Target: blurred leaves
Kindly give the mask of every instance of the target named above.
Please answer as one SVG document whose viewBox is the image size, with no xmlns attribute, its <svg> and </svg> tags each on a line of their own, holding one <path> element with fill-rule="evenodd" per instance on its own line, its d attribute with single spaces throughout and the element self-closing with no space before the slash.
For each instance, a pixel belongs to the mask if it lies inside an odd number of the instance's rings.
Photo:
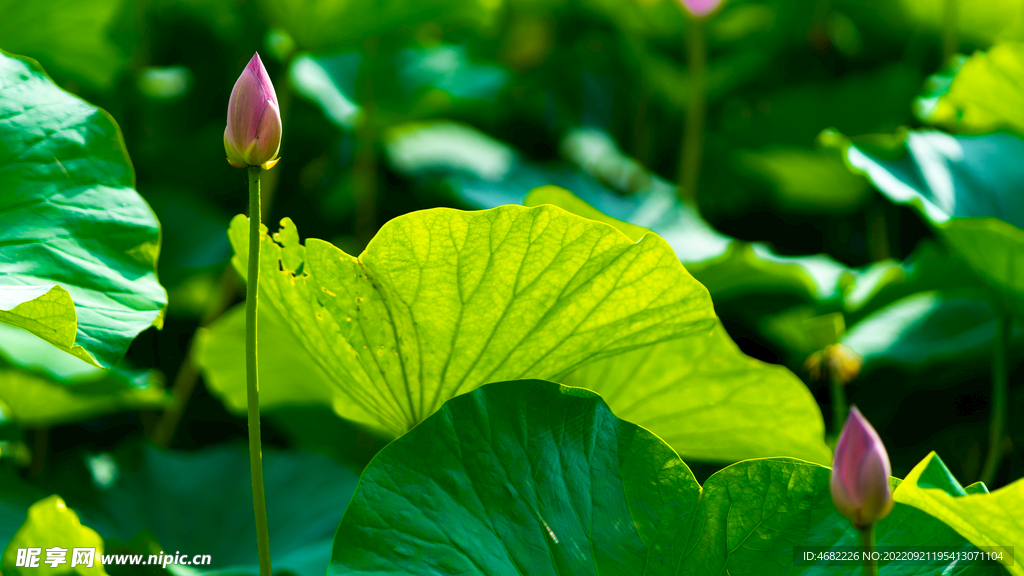
<svg viewBox="0 0 1024 576">
<path fill-rule="evenodd" d="M 1024 44 L 1007 43 L 995 46 L 987 52 L 978 52 L 967 58 L 960 58 L 948 68 L 928 80 L 928 91 L 915 102 L 917 114 L 923 121 L 956 131 L 983 133 L 1005 128 L 1024 134 L 1024 86 L 1019 82 L 1024 73 Z"/>
<path fill-rule="evenodd" d="M 124 53 L 112 40 L 110 30 L 124 4 L 124 0 L 52 0 L 45 2 L 27 2 L 20 0 L 0 0 L 0 48 L 10 53 L 25 54 L 37 60 L 47 69 L 63 78 L 69 78 L 96 89 L 109 89 L 128 61 Z"/>
<path fill-rule="evenodd" d="M 862 173 L 893 203 L 909 205 L 920 213 L 942 236 L 954 252 L 964 259 L 986 282 L 1009 298 L 1018 299 L 1024 295 L 1024 261 L 1018 262 L 1024 251 L 1024 196 L 1018 193 L 1024 182 L 1024 165 L 1018 161 L 1024 154 L 1024 139 L 1009 133 L 998 133 L 982 136 L 951 136 L 940 131 L 907 131 L 890 137 L 879 137 L 852 142 L 834 133 L 826 133 L 822 138 L 843 150 L 851 168 Z"/>
</svg>

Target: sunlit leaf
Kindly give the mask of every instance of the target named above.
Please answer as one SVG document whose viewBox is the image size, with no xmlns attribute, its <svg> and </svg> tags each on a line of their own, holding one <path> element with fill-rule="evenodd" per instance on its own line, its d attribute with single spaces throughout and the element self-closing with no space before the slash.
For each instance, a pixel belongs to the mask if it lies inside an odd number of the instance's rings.
<svg viewBox="0 0 1024 576">
<path fill-rule="evenodd" d="M 978 489 L 967 491 L 958 484 L 939 457 L 933 452 L 913 469 L 894 494 L 895 501 L 920 509 L 950 526 L 970 542 L 978 546 L 1017 546 L 1024 541 L 1024 480 L 1020 480 L 991 493 L 983 492 Z M 1006 571 L 1016 575 L 1024 574 L 1024 567 L 1017 559 Z"/>
<path fill-rule="evenodd" d="M 37 60 L 55 75 L 101 89 L 109 88 L 128 60 L 111 38 L 111 29 L 124 5 L 124 0 L 54 0 L 46 3 L 24 2 L 17 0 L 0 0 L 0 48 L 8 52 L 26 55 Z"/>
<path fill-rule="evenodd" d="M 33 61 L 0 53 L 0 140 L 0 231 L 0 245 L 4 246 L 0 264 L 0 321 L 28 330 L 61 349 L 99 367 L 110 367 L 122 356 L 133 338 L 151 325 L 161 326 L 167 296 L 157 280 L 155 270 L 159 247 L 159 225 L 151 209 L 134 189 L 134 174 L 119 130 L 111 116 L 58 88 Z"/>
<path fill-rule="evenodd" d="M 7 545 L 2 557 L 2 567 L 5 574 L 18 575 L 38 574 L 57 575 L 106 576 L 100 557 L 104 550 L 102 538 L 88 526 L 81 523 L 77 514 L 69 508 L 59 496 L 53 495 L 38 501 L 29 508 L 25 522 Z M 92 566 L 85 565 L 71 566 L 72 555 L 75 548 L 93 548 L 93 559 Z M 19 549 L 37 548 L 40 552 L 35 566 L 17 566 Z M 46 564 L 48 550 L 56 547 L 65 550 L 64 563 Z"/>
<path fill-rule="evenodd" d="M 506 206 L 486 211 L 470 212 L 442 209 L 417 212 L 389 221 L 357 259 L 321 240 L 308 240 L 303 248 L 292 221 L 285 219 L 274 240 L 264 235 L 262 252 L 261 305 L 273 308 L 331 381 L 348 397 L 339 409 L 348 418 L 395 435 L 403 433 L 437 409 L 447 399 L 492 381 L 539 376 L 555 377 L 589 361 L 693 333 L 709 333 L 715 321 L 708 292 L 685 271 L 666 243 L 653 234 L 635 243 L 611 226 L 580 218 L 553 207 Z M 229 233 L 236 252 L 236 268 L 244 271 L 247 258 L 247 221 L 239 215 Z"/>
<path fill-rule="evenodd" d="M 335 402 L 344 403 L 345 397 L 312 358 L 300 340 L 294 337 L 286 322 L 281 320 L 271 306 L 261 306 L 259 310 L 258 328 L 262 345 L 258 347 L 260 387 L 260 408 L 264 411 L 284 406 L 334 406 Z M 226 313 L 207 328 L 201 329 L 197 335 L 194 351 L 196 361 L 203 371 L 207 386 L 233 412 L 244 416 L 247 409 L 247 393 L 245 359 L 245 305 L 240 304 Z"/>
<path fill-rule="evenodd" d="M 968 58 L 960 60 L 941 74 L 929 79 L 931 90 L 916 102 L 916 110 L 920 118 L 927 122 L 960 131 L 975 133 L 989 132 L 997 129 L 1008 128 L 1024 134 L 1024 88 L 1018 80 L 1024 72 L 1024 44 L 1007 43 L 995 46 L 987 52 L 978 52 Z"/>
<path fill-rule="evenodd" d="M 786 368 L 767 364 L 745 356 L 720 325 L 710 337 L 702 334 L 673 340 L 586 365 L 562 380 L 564 384 L 591 389 L 600 394 L 616 414 L 655 433 L 685 459 L 694 461 L 731 462 L 752 458 L 789 456 L 823 464 L 831 463 L 831 452 L 824 443 L 824 426 L 820 410 L 804 383 Z"/>
</svg>

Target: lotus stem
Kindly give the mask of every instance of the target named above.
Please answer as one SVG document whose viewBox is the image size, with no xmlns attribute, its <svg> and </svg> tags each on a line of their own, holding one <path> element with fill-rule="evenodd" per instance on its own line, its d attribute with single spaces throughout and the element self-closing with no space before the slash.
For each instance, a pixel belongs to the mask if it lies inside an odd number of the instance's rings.
<svg viewBox="0 0 1024 576">
<path fill-rule="evenodd" d="M 943 41 L 944 63 L 948 63 L 951 59 L 959 50 L 958 23 L 958 0 L 945 0 L 944 20 Z"/>
<path fill-rule="evenodd" d="M 862 544 L 864 564 L 864 572 L 865 576 L 878 576 L 878 571 L 877 560 L 874 555 L 875 551 L 874 523 L 867 527 L 860 530 Z"/>
<path fill-rule="evenodd" d="M 262 463 L 259 403 L 257 348 L 257 317 L 261 238 L 260 176 L 262 169 L 258 166 L 248 166 L 250 203 L 249 218 L 250 225 L 249 234 L 248 275 L 246 294 L 246 364 L 249 445 L 252 484 L 260 571 L 261 576 L 272 576 Z"/>
<path fill-rule="evenodd" d="M 1012 333 L 1012 319 L 1007 306 L 1003 305 L 996 310 L 997 322 L 996 332 L 993 345 L 992 410 L 990 419 L 988 452 L 982 470 L 980 478 L 987 486 L 991 486 L 995 479 L 1004 453 L 1004 443 L 1008 406 L 1008 350 Z"/>
<path fill-rule="evenodd" d="M 848 407 L 844 383 L 839 375 L 831 372 L 829 376 L 831 401 L 833 416 L 833 428 L 836 435 L 841 434 L 845 425 L 848 412 Z"/>
<path fill-rule="evenodd" d="M 691 25 L 688 34 L 688 51 L 690 78 L 690 95 L 681 153 L 679 184 L 679 194 L 681 199 L 689 202 L 696 206 L 698 185 L 703 152 L 704 127 L 706 108 L 707 41 L 704 20 L 695 18 L 691 20 Z"/>
</svg>

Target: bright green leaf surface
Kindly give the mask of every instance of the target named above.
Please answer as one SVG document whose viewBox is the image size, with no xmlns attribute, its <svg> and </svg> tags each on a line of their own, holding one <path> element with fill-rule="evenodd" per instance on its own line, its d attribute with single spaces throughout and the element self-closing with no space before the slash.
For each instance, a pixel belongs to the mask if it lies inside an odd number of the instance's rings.
<svg viewBox="0 0 1024 576">
<path fill-rule="evenodd" d="M 897 503 L 903 503 L 924 511 L 949 525 L 969 541 L 978 546 L 1016 546 L 1017 559 L 1007 569 L 1011 574 L 1024 575 L 1024 566 L 1020 561 L 1020 550 L 1024 543 L 1024 480 L 1019 480 L 992 493 L 966 493 L 954 479 L 939 457 L 933 452 L 913 469 L 893 495 Z"/>
<path fill-rule="evenodd" d="M 384 449 L 367 467 L 335 537 L 329 574 L 465 574 L 512 575 L 601 574 L 607 576 L 634 574 L 836 574 L 840 565 L 794 566 L 793 546 L 856 546 L 860 535 L 831 505 L 828 468 L 799 460 L 769 459 L 742 462 L 713 475 L 701 489 L 684 463 L 663 441 L 644 429 L 615 417 L 601 398 L 588 391 L 537 381 L 491 384 L 452 400 L 413 430 Z M 911 506 L 899 504 L 876 528 L 879 546 L 939 546 L 967 550 L 971 546 L 950 528 Z M 884 576 L 953 570 L 953 565 L 924 567 L 887 565 L 881 569 Z M 1000 574 L 1000 567 L 957 566 L 957 574 Z"/>
<path fill-rule="evenodd" d="M 880 144 L 874 142 L 852 143 L 835 134 L 826 135 L 826 140 L 845 149 L 847 159 L 852 168 L 865 174 L 880 191 L 896 204 L 906 204 L 917 210 L 938 229 L 953 251 L 965 259 L 971 267 L 989 283 L 1009 296 L 1017 298 L 1024 296 L 1024 237 L 1024 195 L 1018 193 L 1024 184 L 1024 164 L 1018 160 L 1024 155 L 1024 140 L 1010 133 L 997 133 L 984 136 L 952 136 L 936 131 L 912 131 Z"/>
<path fill-rule="evenodd" d="M 16 0 L 0 0 L 0 48 L 13 53 L 23 54 L 37 60 L 53 72 L 97 88 L 109 88 L 120 70 L 128 60 L 109 36 L 110 28 L 124 4 L 124 0 L 54 0 L 45 3 L 27 2 Z"/>
<path fill-rule="evenodd" d="M 1019 82 L 1024 72 L 1024 44 L 1008 43 L 995 46 L 987 52 L 978 52 L 942 74 L 929 79 L 934 91 L 916 102 L 918 115 L 927 122 L 959 131 L 975 133 L 990 132 L 997 129 L 1008 128 L 1024 134 L 1024 86 Z"/>
<path fill-rule="evenodd" d="M 2 567 L 5 574 L 19 576 L 34 574 L 61 575 L 101 576 L 107 575 L 100 560 L 103 550 L 103 541 L 95 531 L 80 522 L 78 515 L 68 507 L 60 497 L 54 495 L 41 500 L 30 507 L 25 522 L 7 545 L 2 558 Z M 17 567 L 18 548 L 41 548 L 36 567 Z M 92 568 L 85 565 L 71 566 L 73 548 L 90 548 L 95 549 Z M 57 547 L 66 549 L 65 563 L 58 564 L 54 567 L 45 563 L 47 556 L 46 549 Z"/>
<path fill-rule="evenodd" d="M 344 404 L 344 397 L 334 384 L 324 373 L 302 344 L 276 315 L 272 306 L 261 306 L 259 310 L 258 327 L 261 344 L 258 348 L 260 387 L 260 406 L 262 411 L 284 406 L 307 405 L 321 405 L 333 407 L 336 400 Z M 247 407 L 247 396 L 245 362 L 245 305 L 240 304 L 226 313 L 214 323 L 198 332 L 194 352 L 197 365 L 202 369 L 208 388 L 224 402 L 229 409 L 237 414 L 245 414 Z"/>
<path fill-rule="evenodd" d="M 662 343 L 586 365 L 562 380 L 565 384 L 587 388 L 600 394 L 616 414 L 653 432 L 670 445 L 687 461 L 733 462 L 750 458 L 784 456 L 799 458 L 827 465 L 831 463 L 831 452 L 824 443 L 824 426 L 820 410 L 804 383 L 786 368 L 767 364 L 745 356 L 719 324 L 711 336 L 697 335 Z"/>
<path fill-rule="evenodd" d="M 323 241 L 309 240 L 304 248 L 292 223 L 286 219 L 274 240 L 263 237 L 261 304 L 275 309 L 324 372 L 349 399 L 340 409 L 347 418 L 398 436 L 435 411 L 445 400 L 489 382 L 517 378 L 562 375 L 583 363 L 688 334 L 710 332 L 715 318 L 707 291 L 684 270 L 666 243 L 652 234 L 636 244 L 611 226 L 580 218 L 554 207 L 508 206 L 474 213 L 439 208 L 399 217 L 386 224 L 357 259 Z M 247 259 L 247 221 L 241 215 L 233 221 L 230 236 L 236 252 L 236 268 L 243 270 Z"/>
<path fill-rule="evenodd" d="M 152 211 L 133 188 L 134 176 L 119 129 L 109 115 L 57 87 L 33 61 L 0 54 L 0 190 L 0 246 L 0 321 L 27 329 L 61 349 L 97 366 L 110 367 L 122 356 L 133 337 L 151 325 L 160 326 L 167 296 L 157 281 L 155 271 L 159 245 L 159 225 Z"/>
</svg>

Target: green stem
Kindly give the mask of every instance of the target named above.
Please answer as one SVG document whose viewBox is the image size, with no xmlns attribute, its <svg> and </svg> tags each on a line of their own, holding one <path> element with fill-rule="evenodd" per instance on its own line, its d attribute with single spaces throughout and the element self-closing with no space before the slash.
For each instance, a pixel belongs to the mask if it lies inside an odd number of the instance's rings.
<svg viewBox="0 0 1024 576">
<path fill-rule="evenodd" d="M 878 576 L 878 570 L 877 561 L 874 556 L 875 548 L 874 523 L 860 530 L 862 545 L 864 556 L 864 572 L 865 576 Z"/>
<path fill-rule="evenodd" d="M 834 432 L 837 436 L 842 433 L 848 413 L 848 408 L 845 390 L 845 386 L 838 376 L 834 374 L 829 374 L 830 388 L 830 393 L 833 412 L 833 422 Z"/>
<path fill-rule="evenodd" d="M 1004 442 L 1008 403 L 1008 365 L 1007 350 L 1010 342 L 1012 331 L 1012 321 L 1009 311 L 1005 305 L 996 310 L 997 318 L 997 325 L 993 348 L 992 407 L 990 422 L 988 451 L 980 478 L 987 486 L 991 486 L 999 469 L 1000 463 L 1005 452 L 1004 447 Z"/>
<path fill-rule="evenodd" d="M 703 142 L 706 107 L 707 42 L 704 21 L 700 19 L 693 19 L 688 34 L 688 47 L 690 82 L 690 96 L 682 146 L 679 183 L 680 187 L 680 198 L 696 205 L 699 176 L 703 153 Z"/>
<path fill-rule="evenodd" d="M 378 137 L 376 128 L 375 81 L 374 67 L 378 65 L 376 60 L 379 49 L 379 38 L 374 36 L 366 39 L 363 44 L 366 57 L 366 61 L 362 79 L 362 87 L 360 101 L 363 113 L 356 131 L 357 149 L 353 167 L 356 186 L 356 214 L 355 231 L 358 241 L 366 245 L 377 231 L 378 194 L 376 145 Z"/>
<path fill-rule="evenodd" d="M 272 576 L 263 476 L 260 429 L 257 348 L 257 315 L 261 236 L 260 176 L 262 169 L 258 166 L 248 166 L 250 203 L 249 218 L 250 223 L 248 265 L 248 277 L 246 293 L 246 363 L 249 447 L 254 507 L 260 571 L 261 576 Z"/>
<path fill-rule="evenodd" d="M 945 0 L 944 23 L 943 45 L 944 57 L 943 62 L 948 63 L 951 59 L 959 50 L 958 25 L 958 0 Z"/>
</svg>

